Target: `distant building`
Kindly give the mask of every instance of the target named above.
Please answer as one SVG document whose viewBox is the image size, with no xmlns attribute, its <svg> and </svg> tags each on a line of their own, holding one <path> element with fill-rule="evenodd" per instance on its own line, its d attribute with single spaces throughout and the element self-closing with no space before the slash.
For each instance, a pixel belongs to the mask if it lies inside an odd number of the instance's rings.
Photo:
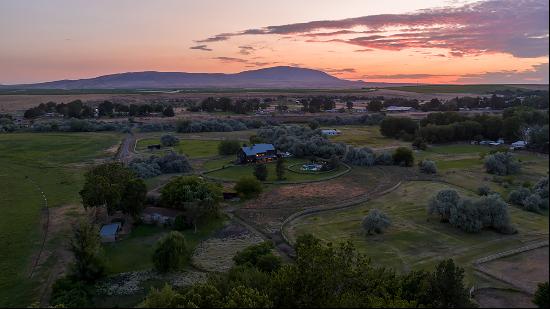
<svg viewBox="0 0 550 309">
<path fill-rule="evenodd" d="M 330 136 L 334 136 L 342 134 L 341 133 L 341 131 L 334 129 L 322 129 L 321 131 L 322 135 Z"/>
<path fill-rule="evenodd" d="M 517 141 L 513 143 L 512 143 L 510 148 L 513 150 L 520 149 L 525 149 L 527 145 L 527 142 L 525 141 Z"/>
<path fill-rule="evenodd" d="M 386 112 L 394 113 L 403 112 L 413 112 L 417 110 L 412 107 L 400 106 L 390 106 L 385 109 Z"/>
<path fill-rule="evenodd" d="M 183 211 L 175 209 L 158 207 L 148 207 L 143 210 L 141 217 L 144 223 L 149 224 L 166 225 L 170 225 L 174 223 L 176 217 L 183 214 Z"/>
<path fill-rule="evenodd" d="M 275 147 L 271 144 L 254 144 L 254 145 L 242 147 L 237 154 L 238 163 L 239 162 L 242 164 L 246 163 L 265 162 L 271 161 L 277 157 L 277 153 Z"/>
<path fill-rule="evenodd" d="M 100 231 L 100 235 L 102 243 L 103 242 L 114 242 L 117 240 L 119 231 L 120 231 L 122 226 L 120 222 L 114 222 L 116 223 L 106 224 L 108 225 L 103 225 Z"/>
</svg>

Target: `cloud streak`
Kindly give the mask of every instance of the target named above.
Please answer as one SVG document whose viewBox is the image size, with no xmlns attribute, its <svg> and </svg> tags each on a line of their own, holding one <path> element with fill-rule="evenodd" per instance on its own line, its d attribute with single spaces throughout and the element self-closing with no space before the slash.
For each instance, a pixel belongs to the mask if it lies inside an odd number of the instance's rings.
<svg viewBox="0 0 550 309">
<path fill-rule="evenodd" d="M 306 42 L 336 42 L 358 46 L 366 50 L 372 49 L 397 51 L 410 48 L 439 48 L 448 49 L 451 56 L 458 57 L 491 53 L 505 53 L 522 58 L 529 58 L 547 56 L 549 39 L 548 28 L 549 9 L 547 0 L 491 0 L 472 3 L 457 7 L 447 7 L 422 10 L 406 14 L 383 14 L 336 20 L 325 20 L 291 24 L 270 26 L 254 29 L 249 29 L 234 33 L 224 33 L 196 42 L 216 42 L 228 40 L 233 37 L 252 35 L 278 35 L 294 38 L 311 38 Z M 318 41 L 322 37 L 327 37 L 333 39 Z"/>
<path fill-rule="evenodd" d="M 209 49 L 207 45 L 196 45 L 198 46 L 193 46 L 189 48 L 195 50 L 208 51 L 212 51 L 212 50 L 210 47 Z"/>
</svg>

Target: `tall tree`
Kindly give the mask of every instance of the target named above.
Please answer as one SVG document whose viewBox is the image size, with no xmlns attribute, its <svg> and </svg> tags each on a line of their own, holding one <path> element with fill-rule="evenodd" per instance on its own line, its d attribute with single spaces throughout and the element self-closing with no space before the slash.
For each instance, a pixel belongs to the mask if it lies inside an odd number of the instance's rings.
<svg viewBox="0 0 550 309">
<path fill-rule="evenodd" d="M 74 256 L 74 263 L 71 268 L 71 273 L 76 279 L 88 282 L 92 282 L 101 277 L 104 273 L 105 268 L 104 263 L 100 256 L 101 245 L 100 240 L 99 231 L 97 227 L 87 220 L 82 220 L 73 228 L 73 235 L 70 244 L 70 249 Z"/>
<path fill-rule="evenodd" d="M 284 180 L 285 178 L 286 169 L 285 162 L 284 158 L 280 157 L 282 158 L 278 158 L 276 164 L 276 169 L 277 179 L 280 180 Z"/>
</svg>

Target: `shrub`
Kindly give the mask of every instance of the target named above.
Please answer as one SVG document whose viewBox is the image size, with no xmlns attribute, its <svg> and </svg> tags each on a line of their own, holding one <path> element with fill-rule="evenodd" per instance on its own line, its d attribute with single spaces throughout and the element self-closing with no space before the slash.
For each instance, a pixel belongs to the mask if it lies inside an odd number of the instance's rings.
<svg viewBox="0 0 550 309">
<path fill-rule="evenodd" d="M 428 212 L 430 215 L 435 214 L 439 215 L 442 222 L 447 222 L 450 217 L 450 213 L 451 209 L 457 206 L 460 200 L 460 197 L 457 191 L 450 189 L 446 189 L 438 192 L 435 196 L 430 199 L 428 206 Z"/>
<path fill-rule="evenodd" d="M 373 151 L 369 148 L 358 148 L 350 147 L 342 160 L 346 163 L 359 166 L 371 166 L 375 164 L 375 156 Z"/>
<path fill-rule="evenodd" d="M 503 176 L 506 175 L 515 174 L 519 172 L 521 167 L 519 163 L 515 157 L 510 153 L 499 152 L 494 154 L 486 156 L 485 161 L 485 166 L 487 173 L 491 174 L 495 174 Z"/>
<path fill-rule="evenodd" d="M 248 198 L 257 195 L 262 192 L 262 186 L 261 182 L 256 179 L 255 177 L 249 176 L 244 176 L 239 179 L 236 184 L 234 188 L 234 189 L 237 193 L 243 197 Z"/>
<path fill-rule="evenodd" d="M 165 273 L 166 272 L 179 269 L 189 257 L 190 253 L 186 243 L 185 237 L 180 233 L 176 231 L 172 231 L 167 235 L 160 239 L 156 246 L 153 256 L 153 263 L 157 271 Z"/>
<path fill-rule="evenodd" d="M 423 160 L 419 162 L 419 168 L 420 172 L 428 174 L 436 174 L 437 172 L 437 168 L 435 162 L 430 160 Z"/>
<path fill-rule="evenodd" d="M 535 212 L 539 212 L 540 210 L 540 206 L 542 202 L 542 200 L 538 194 L 531 194 L 523 200 L 523 208 L 528 211 Z"/>
<path fill-rule="evenodd" d="M 85 308 L 91 306 L 91 296 L 86 287 L 84 283 L 80 281 L 76 281 L 69 277 L 63 277 L 56 280 L 52 287 L 52 292 L 49 303 L 54 306 L 58 307 L 67 308 Z"/>
<path fill-rule="evenodd" d="M 426 142 L 423 138 L 419 137 L 416 137 L 413 142 L 412 145 L 414 148 L 422 150 L 426 150 L 428 147 Z"/>
<path fill-rule="evenodd" d="M 185 215 L 179 215 L 174 219 L 173 228 L 174 230 L 181 231 L 187 230 L 192 228 L 192 224 L 187 219 Z"/>
<path fill-rule="evenodd" d="M 540 308 L 549 308 L 550 304 L 550 296 L 549 283 L 548 281 L 543 283 L 539 283 L 532 302 Z"/>
<path fill-rule="evenodd" d="M 279 268 L 281 264 L 281 260 L 276 256 L 272 253 L 273 245 L 271 242 L 264 242 L 256 245 L 250 246 L 239 252 L 235 255 L 233 259 L 236 265 L 243 265 L 252 266 L 257 268 L 262 271 L 269 272 L 275 271 Z"/>
<path fill-rule="evenodd" d="M 391 221 L 387 215 L 377 209 L 371 209 L 367 215 L 362 222 L 362 227 L 369 235 L 375 233 L 381 233 L 387 228 L 391 225 Z"/>
<path fill-rule="evenodd" d="M 376 156 L 375 163 L 378 165 L 393 165 L 394 163 L 392 154 L 388 152 L 383 152 Z"/>
<path fill-rule="evenodd" d="M 409 148 L 403 147 L 399 147 L 394 151 L 393 158 L 394 164 L 402 166 L 412 166 L 414 162 L 414 157 L 413 153 Z"/>
<path fill-rule="evenodd" d="M 266 180 L 268 176 L 268 172 L 267 167 L 265 164 L 259 163 L 261 164 L 256 164 L 254 167 L 254 173 L 253 173 L 257 180 L 264 181 Z"/>
<path fill-rule="evenodd" d="M 163 135 L 160 140 L 163 147 L 171 147 L 175 146 L 179 143 L 179 139 L 176 137 L 172 135 L 166 134 L 167 135 Z"/>
<path fill-rule="evenodd" d="M 236 154 L 240 150 L 241 146 L 240 142 L 236 140 L 224 140 L 219 143 L 218 148 L 218 153 L 221 155 L 232 155 Z"/>
<path fill-rule="evenodd" d="M 478 195 L 481 196 L 486 196 L 493 193 L 493 192 L 490 187 L 489 187 L 485 185 L 480 187 L 477 190 Z"/>
</svg>

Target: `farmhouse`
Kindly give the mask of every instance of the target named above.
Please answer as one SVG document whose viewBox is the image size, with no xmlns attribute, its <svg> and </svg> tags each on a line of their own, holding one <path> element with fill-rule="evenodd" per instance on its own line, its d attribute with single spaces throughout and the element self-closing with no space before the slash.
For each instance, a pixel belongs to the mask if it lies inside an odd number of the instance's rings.
<svg viewBox="0 0 550 309">
<path fill-rule="evenodd" d="M 237 154 L 237 158 L 238 162 L 242 164 L 247 163 L 262 162 L 266 162 L 271 161 L 277 157 L 276 148 L 271 144 L 252 144 L 254 145 L 242 147 Z"/>
<path fill-rule="evenodd" d="M 144 223 L 149 224 L 168 225 L 172 224 L 177 216 L 183 214 L 183 211 L 175 209 L 164 208 L 160 207 L 148 207 L 143 210 L 141 217 Z"/>
<path fill-rule="evenodd" d="M 322 129 L 321 131 L 322 135 L 333 136 L 340 135 L 341 133 L 341 131 L 334 129 Z"/>
<path fill-rule="evenodd" d="M 108 225 L 103 225 L 100 231 L 100 235 L 102 243 L 103 242 L 114 242 L 117 240 L 119 232 L 120 231 L 122 226 L 120 222 L 114 222 L 116 223 L 106 224 Z"/>
</svg>

